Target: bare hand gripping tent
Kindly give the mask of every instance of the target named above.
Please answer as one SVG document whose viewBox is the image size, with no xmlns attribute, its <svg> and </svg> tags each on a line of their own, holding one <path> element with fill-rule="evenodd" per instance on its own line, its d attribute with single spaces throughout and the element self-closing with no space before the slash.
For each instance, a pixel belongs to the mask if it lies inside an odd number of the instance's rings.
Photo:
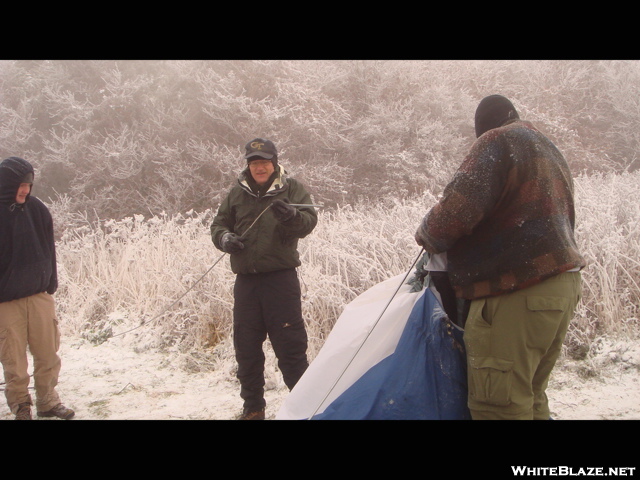
<svg viewBox="0 0 640 480">
<path fill-rule="evenodd" d="M 406 275 L 399 275 L 372 287 L 347 305 L 317 356 L 283 403 L 275 419 L 283 420 L 463 420 L 470 419 L 467 403 L 467 387 L 465 353 L 462 339 L 463 331 L 449 320 L 431 289 L 427 287 L 417 291 L 406 281 Z"/>
</svg>

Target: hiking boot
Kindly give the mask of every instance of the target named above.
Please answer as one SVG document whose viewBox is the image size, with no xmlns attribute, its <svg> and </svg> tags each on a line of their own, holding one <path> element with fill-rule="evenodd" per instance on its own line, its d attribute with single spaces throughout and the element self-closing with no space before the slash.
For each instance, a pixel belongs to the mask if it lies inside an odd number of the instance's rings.
<svg viewBox="0 0 640 480">
<path fill-rule="evenodd" d="M 44 412 L 37 411 L 37 415 L 40 417 L 56 417 L 61 419 L 68 420 L 72 418 L 76 414 L 73 410 L 66 407 L 62 404 L 59 404 L 49 410 Z"/>
<path fill-rule="evenodd" d="M 246 409 L 243 412 L 237 419 L 238 420 L 264 420 L 265 418 L 265 412 L 264 407 L 263 409 L 256 411 L 250 411 Z"/>
<path fill-rule="evenodd" d="M 15 420 L 32 420 L 31 407 L 32 406 L 28 403 L 21 403 L 23 404 L 19 404 L 18 409 L 15 416 Z"/>
</svg>

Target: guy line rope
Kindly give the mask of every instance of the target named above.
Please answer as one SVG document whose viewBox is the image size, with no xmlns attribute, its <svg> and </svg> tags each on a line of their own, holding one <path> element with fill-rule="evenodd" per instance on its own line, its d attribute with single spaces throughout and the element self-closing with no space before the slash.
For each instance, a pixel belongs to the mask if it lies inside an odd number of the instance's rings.
<svg viewBox="0 0 640 480">
<path fill-rule="evenodd" d="M 371 334 L 390 305 L 400 289 L 405 283 L 407 278 L 422 255 L 425 249 L 421 248 L 420 252 L 407 271 L 402 280 L 385 306 L 380 314 L 377 318 L 365 337 L 360 344 L 350 359 L 320 402 L 312 413 L 306 420 L 311 420 L 322 406 L 352 363 L 364 345 Z"/>
<path fill-rule="evenodd" d="M 175 305 L 199 283 L 203 280 L 206 276 L 222 259 L 227 254 L 224 252 L 199 279 L 198 279 L 181 295 L 174 301 L 149 321 L 144 321 L 139 325 L 128 330 L 111 336 L 114 337 L 120 336 L 142 327 L 151 323 L 163 315 Z M 272 205 L 271 202 L 255 219 L 240 237 L 242 239 L 246 234 L 256 223 L 259 219 Z M 308 204 L 287 204 L 294 207 L 322 207 L 322 205 Z"/>
</svg>

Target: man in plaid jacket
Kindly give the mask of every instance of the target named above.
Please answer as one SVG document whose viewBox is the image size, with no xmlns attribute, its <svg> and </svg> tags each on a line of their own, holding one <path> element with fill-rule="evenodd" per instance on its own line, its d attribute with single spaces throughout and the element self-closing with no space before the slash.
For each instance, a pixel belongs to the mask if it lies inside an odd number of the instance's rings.
<svg viewBox="0 0 640 480">
<path fill-rule="evenodd" d="M 545 392 L 550 374 L 559 355 L 568 326 L 580 297 L 581 269 L 585 264 L 574 239 L 575 220 L 572 177 L 566 161 L 555 145 L 529 122 L 521 120 L 513 104 L 504 96 L 492 95 L 483 99 L 476 110 L 475 123 L 477 139 L 439 201 L 423 219 L 416 233 L 416 241 L 430 253 L 447 252 L 447 270 L 457 297 L 471 301 L 464 334 L 468 360 L 469 406 L 473 419 L 548 419 L 550 415 L 547 397 Z"/>
</svg>

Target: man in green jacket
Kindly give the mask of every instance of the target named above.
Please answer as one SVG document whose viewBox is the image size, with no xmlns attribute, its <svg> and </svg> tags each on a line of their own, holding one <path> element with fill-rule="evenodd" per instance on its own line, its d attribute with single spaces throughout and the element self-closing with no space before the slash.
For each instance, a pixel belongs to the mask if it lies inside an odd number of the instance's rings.
<svg viewBox="0 0 640 480">
<path fill-rule="evenodd" d="M 264 362 L 263 342 L 269 337 L 286 385 L 291 390 L 308 367 L 307 354 L 307 336 L 302 314 L 300 285 L 296 270 L 301 264 L 297 248 L 298 240 L 310 234 L 317 224 L 317 216 L 310 195 L 301 183 L 290 177 L 279 163 L 276 147 L 272 141 L 257 137 L 246 145 L 247 168 L 242 171 L 236 184 L 221 204 L 211 227 L 212 241 L 217 248 L 230 254 L 231 269 L 235 273 L 233 321 L 234 346 L 238 365 L 237 376 L 241 385 L 240 395 L 244 402 L 242 414 L 239 419 L 265 419 L 264 378 Z"/>
<path fill-rule="evenodd" d="M 572 177 L 566 161 L 555 145 L 529 122 L 522 121 L 512 103 L 501 95 L 492 95 L 483 99 L 477 107 L 475 121 L 477 139 L 438 203 L 425 216 L 416 233 L 416 242 L 431 253 L 447 252 L 447 271 L 458 298 L 471 300 L 464 333 L 468 367 L 469 406 L 473 419 L 548 419 L 550 415 L 546 391 L 549 376 L 559 355 L 568 326 L 580 297 L 581 269 L 585 264 L 574 239 L 575 220 Z"/>
</svg>

